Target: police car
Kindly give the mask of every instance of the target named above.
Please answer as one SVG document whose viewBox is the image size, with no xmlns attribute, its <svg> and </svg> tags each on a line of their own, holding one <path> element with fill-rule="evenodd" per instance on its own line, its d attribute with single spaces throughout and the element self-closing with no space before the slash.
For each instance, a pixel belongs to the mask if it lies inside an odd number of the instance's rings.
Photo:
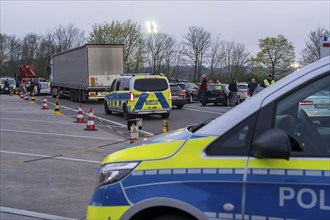
<svg viewBox="0 0 330 220">
<path fill-rule="evenodd" d="M 98 184 L 87 210 L 87 219 L 125 219 L 137 220 L 152 219 L 156 220 L 229 219 L 263 219 L 267 220 L 292 219 L 330 219 L 330 116 L 319 117 L 313 121 L 299 105 L 301 101 L 330 86 L 330 56 L 321 60 L 287 76 L 216 119 L 156 136 L 136 143 L 123 150 L 111 154 L 105 158 L 99 171 Z"/>
<path fill-rule="evenodd" d="M 162 75 L 136 74 L 123 74 L 114 80 L 111 86 L 108 90 L 109 94 L 105 96 L 104 105 L 105 113 L 110 114 L 114 111 L 123 113 L 126 120 L 134 116 L 148 114 L 157 114 L 166 119 L 169 117 L 172 106 L 171 99 L 171 92 L 167 78 Z"/>
</svg>

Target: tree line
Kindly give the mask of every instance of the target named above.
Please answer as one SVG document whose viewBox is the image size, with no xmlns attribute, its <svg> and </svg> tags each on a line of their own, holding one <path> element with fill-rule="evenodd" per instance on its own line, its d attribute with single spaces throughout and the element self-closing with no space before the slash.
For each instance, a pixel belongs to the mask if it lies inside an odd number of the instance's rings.
<svg viewBox="0 0 330 220">
<path fill-rule="evenodd" d="M 124 60 L 125 66 L 125 72 L 147 72 L 164 73 L 170 78 L 182 78 L 182 72 L 189 71 L 185 78 L 198 83 L 201 74 L 207 73 L 209 80 L 225 82 L 235 77 L 242 81 L 247 81 L 251 76 L 261 80 L 265 75 L 271 74 L 276 78 L 283 77 L 295 69 L 292 65 L 296 61 L 294 44 L 281 35 L 259 39 L 259 51 L 256 56 L 252 56 L 243 43 L 223 40 L 220 35 L 214 35 L 200 26 L 190 26 L 186 34 L 179 41 L 169 34 L 161 32 L 151 33 L 145 33 L 141 25 L 131 20 L 123 21 L 114 20 L 106 23 L 92 25 L 92 30 L 89 34 L 72 24 L 66 26 L 60 25 L 45 34 L 30 33 L 21 38 L 14 35 L 8 35 L 0 32 L 0 67 L 1 75 L 7 75 L 16 76 L 17 66 L 33 64 L 39 76 L 48 78 L 46 70 L 53 54 L 74 48 L 87 43 L 94 44 L 125 44 L 125 50 Z M 311 30 L 307 37 L 306 46 L 300 53 L 300 65 L 303 66 L 320 59 L 320 41 L 323 36 L 329 35 L 329 31 L 323 27 L 316 27 L 315 30 Z"/>
</svg>

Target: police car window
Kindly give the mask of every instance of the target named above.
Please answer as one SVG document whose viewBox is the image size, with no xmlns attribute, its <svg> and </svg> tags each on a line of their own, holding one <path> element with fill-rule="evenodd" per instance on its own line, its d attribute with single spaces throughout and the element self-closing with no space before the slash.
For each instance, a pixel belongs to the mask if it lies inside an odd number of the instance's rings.
<svg viewBox="0 0 330 220">
<path fill-rule="evenodd" d="M 250 150 L 252 139 L 253 131 L 255 126 L 256 118 L 256 113 L 249 117 L 222 136 L 218 138 L 206 148 L 205 152 L 207 155 L 214 156 L 231 155 L 233 156 L 248 155 Z"/>
<path fill-rule="evenodd" d="M 329 92 L 330 82 L 330 74 L 312 83 L 307 84 L 303 87 L 287 96 L 276 104 L 276 114 L 274 120 L 273 127 L 278 128 L 286 132 L 290 138 L 292 149 L 292 154 L 298 156 L 324 156 L 328 157 L 330 154 L 330 96 Z"/>
<path fill-rule="evenodd" d="M 115 91 L 115 88 L 117 80 L 115 79 L 112 83 L 110 89 L 110 91 Z"/>
<path fill-rule="evenodd" d="M 123 79 L 122 89 L 120 90 L 127 91 L 129 90 L 129 84 L 130 80 L 125 78 L 126 79 Z"/>
<path fill-rule="evenodd" d="M 143 92 L 144 91 L 162 91 L 168 89 L 168 84 L 166 79 L 162 78 L 145 78 L 141 79 L 136 79 L 134 83 L 134 88 L 135 90 Z"/>
<path fill-rule="evenodd" d="M 117 79 L 116 90 L 117 91 L 121 91 L 122 83 L 122 79 Z"/>
</svg>

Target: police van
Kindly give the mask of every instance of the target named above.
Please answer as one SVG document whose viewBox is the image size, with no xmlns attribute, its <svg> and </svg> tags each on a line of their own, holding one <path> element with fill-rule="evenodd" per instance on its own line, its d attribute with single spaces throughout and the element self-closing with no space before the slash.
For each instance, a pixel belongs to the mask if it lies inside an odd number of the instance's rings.
<svg viewBox="0 0 330 220">
<path fill-rule="evenodd" d="M 330 79 L 330 57 L 327 57 L 289 75 L 217 118 L 203 123 L 152 137 L 129 146 L 125 149 L 110 154 L 103 161 L 99 173 L 97 186 L 87 210 L 87 219 L 156 220 L 245 219 L 283 220 L 288 219 L 329 219 L 330 215 L 330 104 L 323 97 L 329 95 Z M 309 111 L 323 111 L 316 117 Z M 313 110 L 308 110 L 305 105 L 314 105 Z M 321 99 L 314 98 L 322 95 Z"/>
<path fill-rule="evenodd" d="M 154 114 L 161 115 L 161 117 L 165 119 L 169 117 L 172 106 L 171 97 L 171 93 L 168 80 L 165 76 L 161 75 L 137 74 L 123 74 L 114 80 L 111 86 L 108 90 L 109 94 L 105 96 L 104 105 L 105 114 L 110 114 L 113 112 L 122 112 L 126 120 L 133 116 L 149 114 Z"/>
</svg>

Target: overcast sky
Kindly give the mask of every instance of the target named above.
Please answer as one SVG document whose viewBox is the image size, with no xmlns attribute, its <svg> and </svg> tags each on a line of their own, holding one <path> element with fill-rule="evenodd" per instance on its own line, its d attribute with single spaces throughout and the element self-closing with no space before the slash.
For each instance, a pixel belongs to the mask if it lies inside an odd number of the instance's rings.
<svg viewBox="0 0 330 220">
<path fill-rule="evenodd" d="M 247 1 L 152 1 L 76 1 L 60 0 L 52 1 L 45 0 L 33 1 L 1 0 L 1 33 L 22 37 L 28 33 L 44 34 L 53 28 L 71 23 L 83 30 L 88 34 L 91 30 L 93 24 L 101 24 L 115 20 L 123 21 L 130 19 L 140 24 L 144 29 L 146 21 L 156 21 L 159 31 L 174 35 L 179 42 L 187 32 L 189 26 L 201 26 L 215 36 L 220 34 L 221 39 L 243 43 L 254 56 L 259 50 L 258 39 L 270 36 L 274 37 L 281 34 L 294 44 L 297 56 L 305 46 L 309 32 L 319 26 L 330 29 L 330 0 L 290 1 Z"/>
</svg>

